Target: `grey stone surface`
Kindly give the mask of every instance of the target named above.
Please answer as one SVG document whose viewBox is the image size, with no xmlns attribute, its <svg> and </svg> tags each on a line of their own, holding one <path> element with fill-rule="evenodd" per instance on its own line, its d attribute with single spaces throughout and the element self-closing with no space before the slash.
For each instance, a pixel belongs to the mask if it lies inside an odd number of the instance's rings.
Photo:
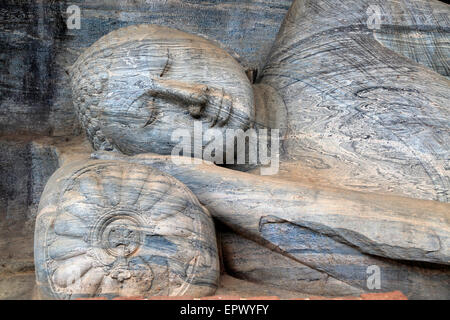
<svg viewBox="0 0 450 320">
<path fill-rule="evenodd" d="M 194 121 L 202 123 L 202 130 L 213 128 L 225 135 L 225 129 L 247 129 L 255 115 L 252 86 L 243 69 L 232 56 L 205 39 L 180 31 L 155 25 L 138 25 L 116 30 L 101 38 L 81 55 L 70 69 L 74 104 L 80 121 L 95 149 L 114 150 L 130 155 L 148 152 L 170 154 L 178 142 L 171 139 L 175 129 L 185 129 L 194 137 Z"/>
<path fill-rule="evenodd" d="M 450 183 L 449 172 L 450 142 L 450 94 L 448 78 L 411 60 L 408 56 L 428 56 L 423 53 L 433 50 L 449 50 L 438 43 L 434 44 L 436 38 L 448 37 L 450 29 L 449 20 L 450 6 L 438 1 L 409 0 L 389 1 L 353 0 L 349 1 L 331 0 L 309 1 L 294 1 L 284 22 L 262 75 L 262 82 L 275 88 L 283 98 L 287 108 L 289 131 L 284 143 L 285 159 L 296 163 L 295 178 L 301 179 L 302 174 L 315 183 L 368 192 L 400 195 L 415 198 L 448 202 Z M 382 22 L 380 34 L 389 29 L 405 39 L 404 46 L 389 44 L 401 54 L 394 53 L 376 39 L 376 33 L 367 27 L 368 16 L 366 11 L 370 4 L 378 6 L 386 19 Z M 441 69 L 448 65 L 448 55 L 436 54 L 432 63 Z M 422 42 L 410 42 L 406 38 L 415 32 Z"/>
<path fill-rule="evenodd" d="M 200 297 L 213 294 L 218 287 L 219 269 L 218 256 L 214 225 L 208 210 L 201 205 L 189 189 L 177 180 L 150 167 L 135 165 L 131 168 L 128 163 L 113 161 L 74 161 L 62 167 L 52 175 L 42 195 L 36 224 L 34 249 L 37 284 L 41 298 L 75 299 L 80 297 L 153 296 L 191 296 Z"/>
<path fill-rule="evenodd" d="M 0 190 L 0 296 L 5 297 L 3 288 L 17 285 L 11 274 L 16 274 L 27 287 L 31 269 L 28 231 L 33 229 L 37 203 L 49 176 L 62 166 L 47 185 L 40 204 L 35 245 L 37 280 L 42 298 L 75 298 L 79 296 L 152 294 L 175 295 L 185 293 L 198 296 L 212 293 L 218 284 L 218 267 L 213 254 L 203 262 L 178 254 L 200 250 L 190 237 L 203 236 L 208 250 L 216 247 L 212 220 L 176 214 L 176 222 L 157 219 L 185 211 L 176 206 L 189 193 L 197 211 L 204 214 L 202 204 L 219 220 L 232 230 L 220 234 L 225 270 L 240 278 L 299 291 L 328 295 L 356 294 L 366 290 L 367 266 L 376 265 L 381 269 L 382 291 L 401 290 L 410 298 L 449 298 L 449 140 L 448 54 L 449 6 L 437 1 L 295 0 L 269 53 L 272 40 L 290 1 L 100 1 L 7 1 L 0 5 L 0 38 L 3 45 L 0 49 L 0 135 L 13 134 L 0 140 L 1 185 Z M 209 164 L 175 165 L 169 157 L 147 154 L 131 157 L 122 156 L 151 152 L 168 155 L 172 149 L 171 133 L 201 119 L 203 127 L 231 128 L 264 127 L 283 129 L 281 173 L 270 178 L 224 169 Z M 35 135 L 66 136 L 80 133 L 70 100 L 94 148 L 117 152 L 96 154 L 97 161 L 87 160 L 91 149 L 85 143 L 39 138 Z M 183 193 L 161 195 L 173 199 L 141 212 L 137 198 L 152 202 L 166 185 L 178 184 L 167 173 L 184 183 Z M 82 10 L 81 30 L 67 30 L 65 9 L 71 4 L 79 4 Z M 369 5 L 376 6 L 382 13 L 380 29 L 369 29 Z M 138 177 L 146 172 L 169 180 L 147 183 Z M 164 273 L 160 257 L 144 254 L 153 250 L 164 251 L 168 262 Z M 158 26 L 130 26 L 145 23 L 174 27 L 184 32 Z M 141 234 L 157 236 L 150 242 L 141 242 Z M 81 271 L 81 285 L 72 271 Z M 191 229 L 206 224 L 206 232 Z M 191 34 L 203 35 L 208 41 Z"/>
<path fill-rule="evenodd" d="M 135 0 L 131 1 L 115 0 L 63 1 L 5 0 L 0 3 L 0 134 L 9 134 L 20 133 L 59 136 L 77 134 L 79 129 L 73 109 L 68 77 L 64 69 L 74 63 L 79 54 L 102 36 L 118 28 L 142 23 L 168 26 L 192 33 L 205 36 L 215 41 L 231 53 L 237 53 L 245 69 L 261 69 L 285 14 L 290 6 L 291 0 L 230 0 L 214 1 L 192 0 Z M 66 23 L 69 15 L 66 11 L 70 5 L 78 5 L 81 10 L 81 29 L 68 29 Z"/>
<path fill-rule="evenodd" d="M 357 289 L 367 289 L 363 273 L 372 265 L 380 266 L 385 277 L 383 290 L 398 289 L 411 298 L 447 297 L 449 276 L 449 204 L 436 201 L 428 201 L 402 197 L 382 195 L 315 186 L 299 182 L 290 182 L 271 177 L 264 177 L 217 167 L 209 163 L 180 165 L 173 162 L 170 156 L 145 154 L 129 157 L 110 152 L 98 152 L 92 156 L 97 159 L 123 161 L 152 166 L 175 177 L 189 187 L 209 210 L 213 216 L 237 233 L 266 247 L 278 249 L 280 253 L 311 268 L 324 273 Z"/>
<path fill-rule="evenodd" d="M 188 34 L 155 26 L 137 26 L 119 29 L 102 38 L 82 54 L 71 70 L 74 103 L 79 117 L 95 149 L 116 150 L 129 155 L 148 152 L 170 154 L 177 142 L 173 141 L 172 134 L 179 128 L 193 130 L 195 121 L 202 121 L 203 132 L 210 127 L 221 130 L 258 126 L 287 128 L 282 140 L 282 165 L 289 175 L 301 180 L 303 175 L 317 184 L 337 186 L 341 188 L 447 202 L 450 183 L 448 172 L 450 129 L 448 119 L 449 81 L 446 77 L 407 58 L 412 54 L 419 56 L 430 50 L 445 50 L 439 41 L 434 45 L 434 40 L 450 31 L 444 16 L 449 13 L 449 7 L 439 2 L 425 2 L 421 0 L 375 3 L 388 17 L 382 30 L 391 30 L 408 35 L 411 30 L 423 31 L 422 37 L 431 43 L 416 43 L 407 47 L 396 47 L 394 52 L 382 44 L 368 26 L 367 9 L 372 2 L 364 0 L 355 0 L 341 5 L 339 0 L 296 1 L 291 8 L 275 43 L 259 80 L 259 95 L 264 86 L 280 96 L 286 107 L 286 117 L 278 118 L 275 124 L 260 114 L 270 114 L 255 96 L 242 67 L 222 50 L 212 43 Z M 431 65 L 445 67 L 447 60 L 441 55 L 435 55 Z M 435 24 L 428 13 L 441 22 Z M 412 8 L 406 14 L 403 7 Z"/>
<path fill-rule="evenodd" d="M 324 0 L 294 2 L 285 20 L 257 85 L 252 87 L 244 78 L 242 69 L 211 44 L 190 36 L 151 26 L 121 29 L 101 39 L 82 55 L 71 70 L 74 79 L 73 90 L 79 116 L 95 149 L 142 155 L 130 159 L 115 153 L 99 153 L 99 158 L 153 166 L 171 174 L 187 185 L 210 210 L 215 217 L 238 233 L 284 255 L 292 272 L 304 279 L 321 275 L 337 281 L 330 291 L 367 290 L 367 269 L 375 264 L 382 270 L 384 290 L 400 290 L 412 298 L 448 297 L 449 232 L 447 194 L 449 184 L 447 170 L 449 127 L 447 63 L 442 53 L 446 50 L 440 39 L 448 32 L 447 19 L 448 7 L 438 2 L 410 1 L 374 3 L 384 14 L 384 27 L 376 31 L 369 30 L 367 9 L 371 3 L 363 0 L 355 1 Z M 204 165 L 183 165 L 171 163 L 173 158 L 152 156 L 144 153 L 171 154 L 171 135 L 176 129 L 193 127 L 194 119 L 202 121 L 203 127 L 220 122 L 210 115 L 212 109 L 215 116 L 228 109 L 228 121 L 221 121 L 220 129 L 258 126 L 275 128 L 283 126 L 282 173 L 273 178 L 263 178 Z M 243 264 L 233 264 L 228 252 L 245 244 L 243 239 L 223 246 L 224 260 L 230 270 L 244 278 L 254 277 L 247 265 L 258 267 L 258 259 L 246 258 Z M 275 93 L 280 96 L 286 110 L 285 117 L 269 116 L 265 102 Z M 276 279 L 281 267 L 273 262 L 260 269 L 265 280 Z M 413 31 L 423 40 L 399 46 Z M 415 55 L 431 55 L 432 50 L 439 53 L 430 60 L 414 59 Z M 222 90 L 220 104 L 215 103 L 215 92 Z M 200 73 L 202 64 L 208 66 L 209 74 Z M 175 121 L 163 121 L 169 114 L 174 114 Z M 139 105 L 134 104 L 145 94 L 148 98 Z M 229 81 L 229 73 L 240 83 Z M 249 100 L 255 88 L 255 100 Z M 389 29 L 395 37 L 386 36 Z M 434 23 L 430 16 L 443 23 Z M 281 277 L 279 284 L 289 280 Z M 430 202 L 415 199 L 439 200 Z M 177 108 L 173 102 L 182 102 Z"/>
<path fill-rule="evenodd" d="M 68 158 L 72 161 L 81 158 L 87 159 L 92 150 L 84 137 L 66 138 L 57 138 L 22 136 L 3 136 L 0 141 L 0 227 L 12 231 L 26 234 L 34 230 L 34 224 L 41 195 L 49 178 Z"/>
<path fill-rule="evenodd" d="M 329 275 L 333 279 L 337 279 L 357 289 L 369 291 L 368 282 L 368 271 L 371 266 L 376 266 L 380 271 L 380 287 L 385 291 L 392 291 L 399 290 L 405 293 L 410 299 L 450 299 L 450 292 L 448 286 L 450 279 L 448 266 L 436 266 L 428 264 L 407 263 L 390 259 L 384 259 L 377 256 L 362 253 L 356 248 L 339 239 L 331 237 L 323 232 L 318 232 L 309 228 L 272 218 L 267 218 L 261 222 L 261 235 L 275 245 L 288 255 L 315 269 L 320 270 Z M 338 288 L 338 292 L 345 289 Z"/>
<path fill-rule="evenodd" d="M 310 267 L 280 253 L 271 250 L 253 241 L 246 239 L 239 235 L 230 231 L 222 231 L 220 234 L 224 264 L 226 272 L 238 278 L 254 282 L 277 287 L 306 294 L 333 296 L 357 296 L 365 292 L 364 289 L 354 287 L 329 275 L 329 274 Z"/>
<path fill-rule="evenodd" d="M 0 225 L 7 228 L 18 230 L 24 228 L 26 223 L 35 219 L 41 194 L 48 179 L 58 167 L 57 158 L 50 145 L 42 144 L 42 141 L 37 141 L 30 138 L 23 138 L 11 137 L 0 140 L 0 218 L 1 216 Z"/>
</svg>

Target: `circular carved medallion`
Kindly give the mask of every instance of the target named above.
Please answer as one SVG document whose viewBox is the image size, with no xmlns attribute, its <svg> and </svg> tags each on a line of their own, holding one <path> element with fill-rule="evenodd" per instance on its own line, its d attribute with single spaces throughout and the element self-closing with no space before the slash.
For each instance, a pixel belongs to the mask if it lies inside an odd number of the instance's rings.
<svg viewBox="0 0 450 320">
<path fill-rule="evenodd" d="M 217 286 L 218 274 L 218 257 L 213 223 L 209 214 L 187 187 L 172 177 L 150 167 L 118 161 L 92 161 L 86 163 L 76 162 L 58 170 L 49 181 L 42 196 L 36 225 L 35 248 L 35 259 L 39 289 L 45 297 L 66 299 L 90 296 L 135 296 L 180 295 L 202 296 L 212 293 Z"/>
</svg>

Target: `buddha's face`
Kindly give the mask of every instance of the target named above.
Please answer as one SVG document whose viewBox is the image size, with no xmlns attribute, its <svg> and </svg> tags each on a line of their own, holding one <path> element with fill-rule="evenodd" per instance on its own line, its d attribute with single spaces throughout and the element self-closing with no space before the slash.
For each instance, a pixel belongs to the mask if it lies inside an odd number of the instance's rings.
<svg viewBox="0 0 450 320">
<path fill-rule="evenodd" d="M 153 25 L 142 25 L 120 29 L 109 34 L 99 40 L 81 55 L 71 70 L 74 103 L 82 124 L 96 149 L 115 149 L 127 154 L 133 154 L 150 152 L 169 155 L 178 141 L 173 141 L 172 134 L 177 129 L 186 129 L 194 136 L 194 121 L 200 121 L 204 129 L 215 128 L 220 130 L 231 129 L 247 129 L 254 116 L 254 104 L 252 87 L 241 66 L 226 52 L 205 39 L 172 29 Z"/>
</svg>

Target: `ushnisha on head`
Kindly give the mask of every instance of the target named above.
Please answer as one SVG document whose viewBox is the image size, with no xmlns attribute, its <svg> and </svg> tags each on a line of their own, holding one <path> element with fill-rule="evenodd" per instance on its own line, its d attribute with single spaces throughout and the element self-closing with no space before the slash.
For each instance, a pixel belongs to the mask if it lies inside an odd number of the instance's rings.
<svg viewBox="0 0 450 320">
<path fill-rule="evenodd" d="M 254 96 L 252 87 L 243 69 L 232 56 L 206 39 L 170 28 L 153 25 L 137 25 L 116 30 L 101 38 L 84 52 L 70 69 L 74 104 L 81 123 L 96 150 L 116 150 L 129 155 L 150 152 L 169 155 L 178 141 L 171 141 L 172 132 L 180 128 L 194 131 L 194 121 L 201 121 L 204 130 L 214 128 L 225 131 L 227 129 L 248 129 L 255 117 Z"/>
</svg>

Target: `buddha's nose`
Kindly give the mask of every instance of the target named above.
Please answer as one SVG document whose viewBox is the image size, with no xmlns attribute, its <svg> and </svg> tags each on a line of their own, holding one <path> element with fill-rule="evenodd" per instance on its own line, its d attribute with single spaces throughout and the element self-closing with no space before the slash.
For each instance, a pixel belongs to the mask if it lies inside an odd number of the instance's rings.
<svg viewBox="0 0 450 320">
<path fill-rule="evenodd" d="M 211 121 L 211 127 L 218 126 L 224 126 L 229 120 L 233 107 L 232 98 L 222 89 L 209 87 L 208 85 L 202 84 L 194 84 L 173 80 L 163 80 L 159 79 L 152 81 L 151 89 L 147 92 L 150 96 L 164 98 L 179 103 L 188 109 L 190 114 L 195 118 L 200 118 L 206 115 Z"/>
</svg>

